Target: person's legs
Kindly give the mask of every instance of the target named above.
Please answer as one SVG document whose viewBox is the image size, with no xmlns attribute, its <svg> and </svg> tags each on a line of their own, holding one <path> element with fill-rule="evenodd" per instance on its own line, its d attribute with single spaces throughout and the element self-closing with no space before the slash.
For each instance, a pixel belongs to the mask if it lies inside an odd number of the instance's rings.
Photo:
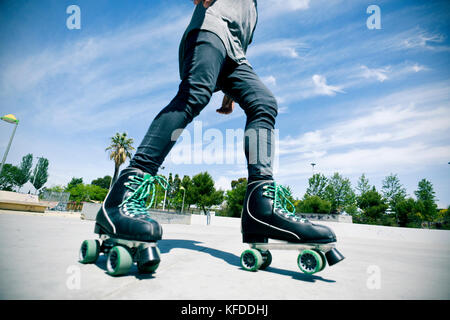
<svg viewBox="0 0 450 320">
<path fill-rule="evenodd" d="M 200 112 L 207 104 L 216 86 L 217 79 L 226 56 L 226 51 L 220 39 L 214 34 L 207 32 L 194 32 L 188 37 L 185 48 L 184 62 L 182 80 L 177 94 L 167 107 L 162 110 L 152 123 L 129 167 L 122 170 L 105 199 L 101 208 L 97 214 L 95 232 L 101 234 L 106 234 L 117 238 L 153 242 L 162 238 L 162 229 L 158 222 L 154 220 L 148 215 L 146 199 L 154 189 L 155 183 L 159 183 L 166 189 L 167 185 L 163 178 L 156 176 L 157 170 L 174 144 L 177 137 L 172 136 L 174 132 L 179 132 L 187 126 Z"/>
<path fill-rule="evenodd" d="M 155 176 L 158 169 L 175 143 L 182 130 L 197 116 L 208 103 L 216 87 L 216 82 L 226 57 L 226 50 L 220 39 L 214 33 L 203 31 L 193 31 L 186 40 L 182 80 L 177 95 L 156 117 L 151 124 L 136 153 L 130 163 L 130 167 L 138 168 Z"/>
<path fill-rule="evenodd" d="M 248 174 L 249 182 L 257 180 L 273 180 L 273 161 L 275 148 L 274 131 L 275 119 L 277 115 L 277 103 L 275 97 L 262 82 L 250 66 L 245 64 L 239 65 L 228 59 L 223 71 L 219 78 L 218 85 L 223 92 L 239 104 L 241 108 L 245 111 L 247 118 L 245 130 L 245 153 L 248 165 Z"/>
</svg>

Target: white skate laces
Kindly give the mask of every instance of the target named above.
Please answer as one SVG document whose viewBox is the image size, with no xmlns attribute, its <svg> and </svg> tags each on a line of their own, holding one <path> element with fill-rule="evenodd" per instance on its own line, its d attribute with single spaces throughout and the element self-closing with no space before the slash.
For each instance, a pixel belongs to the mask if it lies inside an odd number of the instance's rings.
<svg viewBox="0 0 450 320">
<path fill-rule="evenodd" d="M 149 174 L 145 174 L 143 178 L 136 175 L 131 175 L 128 177 L 129 181 L 124 183 L 125 187 L 133 192 L 118 206 L 124 209 L 125 214 L 133 217 L 136 216 L 149 215 L 147 210 L 151 208 L 154 203 L 156 192 L 156 182 L 166 191 L 169 186 L 167 179 L 161 176 L 152 176 Z M 150 198 L 148 205 L 146 201 Z"/>
<path fill-rule="evenodd" d="M 263 196 L 267 197 L 273 200 L 274 211 L 275 211 L 296 222 L 306 222 L 309 220 L 302 218 L 298 217 L 295 213 L 295 207 L 293 203 L 288 199 L 291 195 L 290 190 L 283 186 L 273 182 L 273 185 L 267 185 L 263 186 L 264 191 Z"/>
</svg>

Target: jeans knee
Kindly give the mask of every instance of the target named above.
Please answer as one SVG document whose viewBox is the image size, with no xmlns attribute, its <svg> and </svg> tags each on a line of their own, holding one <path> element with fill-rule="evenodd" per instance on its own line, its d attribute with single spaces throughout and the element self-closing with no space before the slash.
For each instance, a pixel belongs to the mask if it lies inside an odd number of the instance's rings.
<svg viewBox="0 0 450 320">
<path fill-rule="evenodd" d="M 261 95 L 253 102 L 251 106 L 247 111 L 247 125 L 255 126 L 263 126 L 269 128 L 273 128 L 275 124 L 275 120 L 277 116 L 278 112 L 278 105 L 275 97 L 270 93 L 265 95 Z"/>
<path fill-rule="evenodd" d="M 209 102 L 212 96 L 212 91 L 204 86 L 200 85 L 192 85 L 187 88 L 180 87 L 180 88 L 174 100 L 176 101 L 175 105 L 184 110 L 188 115 L 191 120 L 197 116 L 206 106 Z"/>
<path fill-rule="evenodd" d="M 267 100 L 267 105 L 271 112 L 272 113 L 274 114 L 274 117 L 276 117 L 278 113 L 278 104 L 276 99 L 274 95 L 270 93 L 266 98 Z"/>
</svg>

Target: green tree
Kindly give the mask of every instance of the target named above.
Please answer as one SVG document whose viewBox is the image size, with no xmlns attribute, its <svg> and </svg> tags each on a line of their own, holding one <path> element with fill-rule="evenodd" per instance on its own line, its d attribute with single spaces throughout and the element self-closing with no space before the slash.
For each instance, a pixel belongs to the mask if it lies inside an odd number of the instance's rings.
<svg viewBox="0 0 450 320">
<path fill-rule="evenodd" d="M 331 209 L 331 202 L 326 200 L 322 200 L 319 196 L 315 195 L 307 197 L 303 200 L 298 202 L 296 206 L 296 210 L 297 212 L 308 213 L 322 213 L 326 214 L 330 213 Z"/>
<path fill-rule="evenodd" d="M 384 197 L 392 208 L 395 208 L 397 202 L 405 199 L 407 195 L 406 190 L 401 183 L 397 175 L 392 173 L 382 181 L 382 192 Z"/>
<path fill-rule="evenodd" d="M 208 172 L 204 172 L 194 176 L 192 179 L 192 183 L 190 193 L 192 197 L 195 204 L 202 209 L 205 214 L 207 214 L 207 210 L 210 206 L 221 204 L 223 200 L 224 196 L 222 190 L 216 190 L 214 186 L 214 182 L 211 176 Z"/>
<path fill-rule="evenodd" d="M 96 185 L 100 187 L 105 189 L 109 189 L 110 185 L 111 185 L 112 177 L 108 175 L 107 175 L 102 178 L 100 178 L 100 177 L 96 179 L 91 182 L 92 185 Z"/>
<path fill-rule="evenodd" d="M 177 210 L 181 210 L 183 197 L 183 193 L 184 193 L 182 189 L 180 189 L 181 185 L 181 179 L 180 179 L 178 174 L 175 174 L 170 184 L 170 188 L 168 193 L 169 201 L 169 207 L 173 207 Z"/>
<path fill-rule="evenodd" d="M 365 174 L 362 174 L 357 183 L 356 190 L 358 190 L 359 194 L 360 195 L 361 195 L 371 190 L 371 185 L 370 187 L 369 181 L 366 177 Z"/>
<path fill-rule="evenodd" d="M 79 184 L 83 184 L 83 178 L 78 178 L 72 177 L 71 181 L 68 184 L 65 189 L 67 192 L 74 187 Z"/>
<path fill-rule="evenodd" d="M 438 228 L 440 229 L 444 229 L 449 230 L 450 228 L 450 205 L 447 209 L 443 209 L 438 212 Z"/>
<path fill-rule="evenodd" d="M 32 184 L 36 190 L 37 191 L 42 188 L 43 185 L 47 182 L 48 176 L 48 169 L 49 163 L 48 159 L 44 158 L 39 158 L 39 159 L 34 169 L 32 177 L 30 177 L 30 182 L 31 180 Z"/>
<path fill-rule="evenodd" d="M 89 198 L 88 201 L 90 200 L 94 201 L 98 201 L 100 202 L 104 200 L 109 190 L 96 185 L 89 184 L 84 187 L 86 187 Z"/>
<path fill-rule="evenodd" d="M 339 173 L 335 173 L 332 177 L 328 179 L 328 184 L 325 190 L 324 200 L 328 200 L 331 204 L 331 213 L 339 213 L 343 211 L 351 211 L 356 201 L 356 197 L 354 192 L 351 186 L 351 181 L 347 178 L 343 178 Z"/>
<path fill-rule="evenodd" d="M 33 159 L 33 155 L 32 154 L 28 154 L 23 157 L 20 166 L 19 164 L 20 173 L 17 175 L 16 182 L 19 189 L 18 191 L 20 191 L 21 187 L 30 180 L 31 175 L 31 171 Z"/>
<path fill-rule="evenodd" d="M 11 164 L 6 163 L 3 167 L 2 171 L 0 175 L 0 190 L 9 191 L 13 191 L 13 188 L 18 185 L 17 184 L 17 178 L 20 174 L 20 169 L 17 167 Z"/>
<path fill-rule="evenodd" d="M 399 227 L 406 227 L 412 223 L 412 218 L 415 212 L 416 205 L 416 201 L 412 198 L 409 198 L 398 201 L 395 208 Z"/>
<path fill-rule="evenodd" d="M 385 224 L 386 220 L 385 213 L 388 207 L 386 203 L 385 199 L 383 199 L 382 195 L 376 191 L 375 187 L 373 187 L 372 190 L 368 191 L 363 194 L 357 199 L 357 203 L 359 207 L 363 212 L 363 222 L 371 224 Z"/>
<path fill-rule="evenodd" d="M 317 173 L 312 176 L 308 181 L 309 185 L 304 196 L 304 200 L 305 199 L 312 196 L 317 196 L 323 199 L 326 197 L 326 188 L 328 184 L 328 180 L 323 174 L 319 174 Z"/>
<path fill-rule="evenodd" d="M 417 198 L 417 202 L 418 210 L 423 220 L 429 224 L 437 219 L 437 206 L 435 202 L 435 194 L 432 183 L 426 179 L 422 179 L 418 184 L 418 189 L 414 192 Z"/>
<path fill-rule="evenodd" d="M 65 191 L 70 192 L 70 201 L 80 202 L 85 201 L 103 201 L 108 193 L 108 189 L 102 188 L 96 185 L 90 185 L 92 184 L 85 185 L 82 183 L 78 183 L 73 185 Z"/>
<path fill-rule="evenodd" d="M 187 210 L 194 202 L 192 192 L 192 180 L 188 175 L 184 175 L 180 183 L 180 188 L 181 186 L 186 189 L 185 190 L 183 193 L 185 199 L 184 200 L 184 210 Z"/>
<path fill-rule="evenodd" d="M 65 188 L 64 187 L 60 185 L 55 185 L 57 186 L 53 186 L 48 188 L 44 187 L 43 190 L 50 191 L 50 192 L 54 192 L 61 193 L 65 191 Z"/>
<path fill-rule="evenodd" d="M 115 165 L 113 178 L 112 183 L 116 180 L 118 175 L 120 166 L 125 162 L 127 158 L 131 158 L 131 151 L 136 149 L 132 145 L 134 141 L 132 138 L 128 138 L 125 132 L 121 134 L 116 132 L 115 136 L 111 137 L 111 144 L 104 150 L 109 152 L 109 156 L 111 160 L 113 160 Z"/>
<path fill-rule="evenodd" d="M 241 215 L 248 182 L 246 178 L 238 178 L 240 179 L 231 181 L 231 190 L 226 191 L 226 195 L 227 211 L 226 209 L 227 216 L 236 217 L 240 217 Z"/>
</svg>

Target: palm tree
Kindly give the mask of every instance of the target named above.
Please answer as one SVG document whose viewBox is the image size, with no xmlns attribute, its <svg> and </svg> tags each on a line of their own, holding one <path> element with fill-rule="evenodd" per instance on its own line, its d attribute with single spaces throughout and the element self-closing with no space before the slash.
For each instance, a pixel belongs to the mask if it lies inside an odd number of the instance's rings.
<svg viewBox="0 0 450 320">
<path fill-rule="evenodd" d="M 131 155 L 130 151 L 135 150 L 135 149 L 132 145 L 134 141 L 132 138 L 128 138 L 125 132 L 121 134 L 117 133 L 116 132 L 115 136 L 111 137 L 111 145 L 104 150 L 109 152 L 109 156 L 111 160 L 114 160 L 115 166 L 114 174 L 113 178 L 111 182 L 111 187 L 117 178 L 119 171 L 119 167 L 125 162 L 127 158 L 131 159 Z"/>
</svg>

